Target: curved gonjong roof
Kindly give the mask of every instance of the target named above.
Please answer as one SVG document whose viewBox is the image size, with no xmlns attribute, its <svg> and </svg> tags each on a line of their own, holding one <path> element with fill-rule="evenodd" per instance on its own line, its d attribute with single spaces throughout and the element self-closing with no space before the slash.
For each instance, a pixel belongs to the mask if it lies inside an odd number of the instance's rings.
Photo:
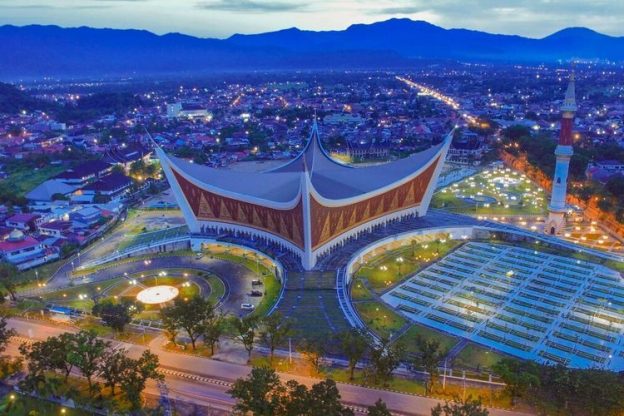
<svg viewBox="0 0 624 416">
<path fill-rule="evenodd" d="M 172 167 L 206 189 L 225 196 L 234 196 L 244 200 L 261 200 L 277 203 L 285 203 L 298 199 L 302 185 L 302 175 L 307 174 L 314 189 L 322 197 L 331 200 L 338 200 L 362 196 L 400 182 L 428 165 L 438 156 L 450 137 L 440 143 L 426 150 L 396 161 L 365 167 L 354 167 L 339 163 L 332 159 L 322 147 L 316 122 L 314 122 L 310 139 L 300 154 L 294 159 L 277 168 L 261 172 L 251 172 L 213 168 L 202 165 L 198 165 L 176 157 L 165 155 L 161 148 L 157 150 L 159 157 L 166 157 L 171 162 Z"/>
</svg>

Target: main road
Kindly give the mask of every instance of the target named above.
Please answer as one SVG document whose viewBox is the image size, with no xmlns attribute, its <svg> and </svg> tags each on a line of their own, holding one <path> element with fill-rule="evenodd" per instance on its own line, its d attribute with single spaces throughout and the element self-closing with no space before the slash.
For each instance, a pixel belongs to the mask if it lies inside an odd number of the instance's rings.
<svg viewBox="0 0 624 416">
<path fill-rule="evenodd" d="M 234 380 L 248 375 L 251 369 L 249 366 L 223 362 L 191 355 L 171 352 L 158 348 L 155 352 L 159 357 L 161 368 L 164 372 L 171 399 L 222 410 L 229 410 L 236 403 L 226 392 Z M 406 415 L 430 415 L 430 411 L 439 401 L 435 399 L 341 383 L 337 384 L 344 403 L 361 409 L 373 404 L 381 398 L 393 412 Z M 8 326 L 15 329 L 21 337 L 39 340 L 65 332 L 75 330 L 34 321 L 26 321 L 19 319 L 8 319 Z M 122 342 L 114 342 L 121 348 L 125 349 L 130 357 L 138 357 L 148 347 Z M 293 379 L 308 386 L 318 382 L 318 379 L 288 374 L 279 374 L 283 380 Z M 498 409 L 490 409 L 490 416 L 521 416 L 527 414 L 518 412 Z M 18 337 L 14 339 L 7 351 L 10 354 L 17 354 L 17 346 L 25 340 Z M 145 392 L 151 395 L 158 395 L 158 388 L 152 383 Z"/>
</svg>

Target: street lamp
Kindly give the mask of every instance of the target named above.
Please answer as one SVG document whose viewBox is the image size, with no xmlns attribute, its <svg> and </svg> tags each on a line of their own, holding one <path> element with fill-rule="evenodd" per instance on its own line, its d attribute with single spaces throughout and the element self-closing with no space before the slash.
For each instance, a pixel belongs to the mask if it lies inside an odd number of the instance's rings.
<svg viewBox="0 0 624 416">
<path fill-rule="evenodd" d="M 403 257 L 398 257 L 397 259 L 396 257 L 396 261 L 399 265 L 399 269 L 398 271 L 399 277 L 402 273 L 402 265 L 404 261 Z"/>
</svg>

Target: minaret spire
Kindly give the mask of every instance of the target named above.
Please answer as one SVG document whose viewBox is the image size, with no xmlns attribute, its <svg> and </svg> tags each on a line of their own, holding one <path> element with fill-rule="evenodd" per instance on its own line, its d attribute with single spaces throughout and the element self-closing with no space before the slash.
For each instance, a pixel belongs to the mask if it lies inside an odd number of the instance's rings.
<svg viewBox="0 0 624 416">
<path fill-rule="evenodd" d="M 570 74 L 567 88 L 564 101 L 561 107 L 561 112 L 568 112 L 575 113 L 577 110 L 575 95 L 575 74 L 574 69 Z"/>
<path fill-rule="evenodd" d="M 548 219 L 545 225 L 545 232 L 551 234 L 557 234 L 561 232 L 565 226 L 567 183 L 570 159 L 573 154 L 572 141 L 572 130 L 577 106 L 575 96 L 575 74 L 572 70 L 570 76 L 563 103 L 561 107 L 561 128 L 558 145 L 555 150 L 556 160 L 556 165 L 553 179 L 551 200 L 549 206 L 549 214 Z"/>
</svg>

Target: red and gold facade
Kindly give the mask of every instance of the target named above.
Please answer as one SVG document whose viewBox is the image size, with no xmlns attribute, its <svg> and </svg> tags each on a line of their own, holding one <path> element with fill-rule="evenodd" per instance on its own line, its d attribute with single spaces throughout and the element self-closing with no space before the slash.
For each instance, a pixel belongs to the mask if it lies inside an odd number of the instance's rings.
<svg viewBox="0 0 624 416">
<path fill-rule="evenodd" d="M 222 196 L 193 184 L 173 168 L 173 172 L 183 194 L 197 220 L 202 221 L 216 222 L 254 228 L 276 235 L 292 243 L 299 248 L 304 248 L 303 203 L 302 199 L 291 209 L 278 209 L 242 201 Z"/>
<path fill-rule="evenodd" d="M 317 249 L 342 234 L 360 225 L 396 212 L 418 207 L 423 200 L 426 194 L 435 170 L 439 161 L 439 157 L 421 173 L 405 183 L 378 195 L 367 198 L 357 202 L 342 206 L 328 207 L 317 201 L 313 196 L 310 198 L 311 236 L 312 249 Z"/>
<path fill-rule="evenodd" d="M 228 190 L 225 181 L 221 186 L 210 183 L 211 171 L 191 168 L 184 161 L 168 158 L 161 149 L 156 149 L 165 173 L 171 185 L 177 201 L 193 234 L 201 236 L 203 230 L 213 228 L 226 232 L 242 232 L 269 239 L 282 245 L 300 256 L 304 268 L 311 269 L 316 262 L 317 257 L 346 239 L 371 226 L 406 215 L 424 215 L 426 211 L 450 142 L 450 137 L 430 157 L 415 160 L 412 173 L 404 177 L 399 177 L 376 188 L 359 193 L 347 192 L 341 194 L 351 196 L 339 198 L 327 198 L 327 188 L 322 193 L 314 187 L 313 173 L 309 171 L 307 161 L 302 161 L 302 170 L 291 170 L 284 174 L 291 185 L 286 193 L 273 200 L 262 196 L 262 192 L 248 194 L 240 191 L 241 187 L 232 186 Z M 340 178 L 344 183 L 333 181 L 331 186 L 344 186 L 347 190 L 351 184 L 346 174 Z M 348 167 L 332 168 L 340 173 L 340 169 L 353 169 Z M 325 157 L 316 150 L 307 150 L 317 152 L 315 157 Z M 403 167 L 412 165 L 410 160 L 404 162 Z M 256 177 L 259 188 L 264 181 Z M 267 180 L 276 176 L 266 176 Z M 281 175 L 273 171 L 272 175 Z M 365 168 L 360 172 L 366 174 Z"/>
</svg>

